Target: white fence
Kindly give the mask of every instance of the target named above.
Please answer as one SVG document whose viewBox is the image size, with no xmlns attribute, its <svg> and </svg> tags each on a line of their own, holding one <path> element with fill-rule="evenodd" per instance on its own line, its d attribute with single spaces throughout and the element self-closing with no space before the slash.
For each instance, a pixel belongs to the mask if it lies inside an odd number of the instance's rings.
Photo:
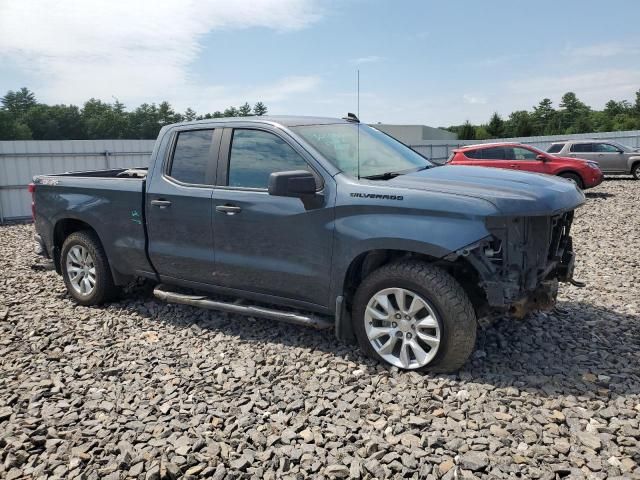
<svg viewBox="0 0 640 480">
<path fill-rule="evenodd" d="M 154 144 L 154 140 L 66 140 L 64 141 L 0 141 L 0 224 L 6 220 L 30 217 L 30 197 L 26 188 L 35 175 L 84 170 L 92 170 L 147 165 Z"/>
<path fill-rule="evenodd" d="M 506 141 L 520 142 L 531 145 L 544 150 L 553 142 L 571 139 L 594 139 L 615 141 L 622 144 L 635 148 L 640 147 L 640 130 L 634 130 L 632 131 L 608 132 L 566 135 L 523 137 L 483 140 L 464 140 L 448 141 L 444 140 L 428 141 L 415 145 L 409 145 L 415 150 L 431 159 L 436 163 L 443 163 L 448 157 L 453 149 L 466 145 L 482 143 Z"/>
<path fill-rule="evenodd" d="M 0 223 L 9 220 L 27 218 L 31 215 L 30 208 L 30 199 L 27 188 L 34 175 L 83 170 L 93 170 L 123 167 L 146 166 L 154 144 L 154 140 L 67 140 L 63 141 L 0 141 Z M 469 144 L 502 141 L 517 141 L 545 149 L 554 141 L 583 138 L 593 138 L 616 141 L 635 148 L 640 147 L 640 130 L 632 131 L 535 137 L 514 138 L 482 141 L 448 140 L 434 140 L 411 146 L 417 151 L 438 163 L 444 163 L 453 149 Z"/>
</svg>

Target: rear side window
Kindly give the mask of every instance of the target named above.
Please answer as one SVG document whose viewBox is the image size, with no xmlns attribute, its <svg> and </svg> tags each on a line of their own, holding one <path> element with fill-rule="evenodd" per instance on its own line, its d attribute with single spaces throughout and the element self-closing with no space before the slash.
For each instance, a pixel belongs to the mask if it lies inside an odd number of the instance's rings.
<svg viewBox="0 0 640 480">
<path fill-rule="evenodd" d="M 547 149 L 547 153 L 558 153 L 561 151 L 565 144 L 553 144 Z"/>
<path fill-rule="evenodd" d="M 234 187 L 267 189 L 270 174 L 274 172 L 298 170 L 307 170 L 311 171 L 306 162 L 294 149 L 283 140 L 274 134 L 258 130 L 240 129 L 234 129 L 229 161 L 228 186 Z"/>
<path fill-rule="evenodd" d="M 593 148 L 593 144 L 591 143 L 575 143 L 577 144 L 572 144 L 570 150 L 571 152 L 582 153 L 590 153 L 594 151 Z"/>
<path fill-rule="evenodd" d="M 500 147 L 493 148 L 489 148 L 482 150 L 482 158 L 485 160 L 501 160 L 506 159 L 506 153 L 504 148 Z"/>
<path fill-rule="evenodd" d="M 468 158 L 473 159 L 482 159 L 482 150 L 467 150 L 469 151 L 464 151 L 464 155 Z"/>
<path fill-rule="evenodd" d="M 169 174 L 174 179 L 184 183 L 193 184 L 207 184 L 206 178 L 207 170 L 213 160 L 212 150 L 214 129 L 207 130 L 201 130 L 185 131 L 179 132 L 175 146 Z"/>
</svg>

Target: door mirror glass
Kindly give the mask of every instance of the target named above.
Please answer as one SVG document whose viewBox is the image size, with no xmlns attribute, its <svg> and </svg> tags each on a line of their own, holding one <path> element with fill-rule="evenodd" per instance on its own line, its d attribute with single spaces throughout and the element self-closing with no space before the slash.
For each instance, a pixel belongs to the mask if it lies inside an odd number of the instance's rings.
<svg viewBox="0 0 640 480">
<path fill-rule="evenodd" d="M 314 195 L 316 192 L 316 181 L 313 174 L 304 170 L 297 170 L 271 173 L 269 177 L 268 192 L 270 195 L 288 197 L 302 197 L 308 195 Z"/>
</svg>

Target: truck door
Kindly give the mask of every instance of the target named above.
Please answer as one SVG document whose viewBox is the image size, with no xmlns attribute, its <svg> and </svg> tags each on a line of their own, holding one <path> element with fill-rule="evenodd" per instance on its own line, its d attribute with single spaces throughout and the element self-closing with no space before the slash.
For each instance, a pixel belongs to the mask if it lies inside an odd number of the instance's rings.
<svg viewBox="0 0 640 480">
<path fill-rule="evenodd" d="M 327 174 L 321 176 L 321 167 L 292 139 L 276 130 L 266 128 L 225 128 L 220 151 L 217 185 L 213 193 L 213 223 L 217 284 L 224 287 L 260 294 L 288 298 L 324 307 L 328 306 L 335 196 L 334 180 Z M 318 194 L 307 201 L 297 198 L 271 196 L 268 192 L 268 176 L 274 172 L 306 169 L 317 175 Z"/>
<path fill-rule="evenodd" d="M 182 280 L 201 283 L 213 283 L 214 259 L 211 198 L 215 181 L 217 156 L 222 129 L 203 128 L 195 129 L 192 125 L 189 129 L 181 128 L 174 131 L 167 149 L 167 157 L 155 159 L 163 165 L 156 165 L 147 187 L 146 204 L 146 216 L 148 235 L 148 249 L 151 261 L 162 279 L 171 280 Z"/>
</svg>

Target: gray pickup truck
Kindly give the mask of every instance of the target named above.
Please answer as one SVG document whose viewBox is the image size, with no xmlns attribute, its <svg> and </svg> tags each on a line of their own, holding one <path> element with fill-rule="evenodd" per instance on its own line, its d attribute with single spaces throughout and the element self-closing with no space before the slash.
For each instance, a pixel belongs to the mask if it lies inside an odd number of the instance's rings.
<svg viewBox="0 0 640 480">
<path fill-rule="evenodd" d="M 571 182 L 549 176 L 489 168 L 458 166 L 437 167 L 398 141 L 350 116 L 343 119 L 303 117 L 265 117 L 209 120 L 170 125 L 161 130 L 148 168 L 121 169 L 38 176 L 31 187 L 37 240 L 41 252 L 53 261 L 71 296 L 81 305 L 94 305 L 113 299 L 119 288 L 140 277 L 156 282 L 155 296 L 166 301 L 332 329 L 341 340 L 358 342 L 367 355 L 402 369 L 445 371 L 459 370 L 473 351 L 478 317 L 524 313 L 554 306 L 559 282 L 572 282 L 574 259 L 570 230 L 575 208 L 584 203 L 584 196 Z"/>
</svg>

